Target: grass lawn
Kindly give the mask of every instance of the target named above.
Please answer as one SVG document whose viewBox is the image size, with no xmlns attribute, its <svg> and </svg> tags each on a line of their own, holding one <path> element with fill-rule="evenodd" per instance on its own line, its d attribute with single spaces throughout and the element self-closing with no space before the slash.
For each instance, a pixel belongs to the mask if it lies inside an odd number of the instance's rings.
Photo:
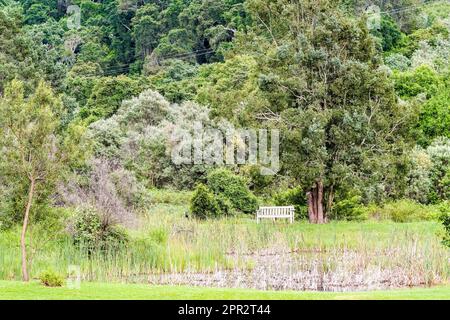
<svg viewBox="0 0 450 320">
<path fill-rule="evenodd" d="M 139 284 L 89 283 L 82 283 L 81 289 L 55 288 L 48 288 L 35 281 L 27 284 L 15 281 L 0 281 L 0 299 L 7 300 L 13 299 L 26 300 L 36 300 L 43 299 L 47 300 L 70 299 L 80 300 L 84 299 L 99 300 L 117 299 L 122 300 L 130 299 L 143 300 L 159 299 L 164 300 L 201 300 L 208 299 L 215 300 L 240 299 L 256 300 L 260 299 L 291 300 L 312 300 L 323 299 L 336 300 L 359 299 L 423 299 L 450 300 L 450 285 L 427 288 L 420 288 L 382 291 L 338 293 L 332 292 L 326 292 L 262 291 L 238 289 L 224 289 L 172 286 L 152 286 Z"/>
</svg>

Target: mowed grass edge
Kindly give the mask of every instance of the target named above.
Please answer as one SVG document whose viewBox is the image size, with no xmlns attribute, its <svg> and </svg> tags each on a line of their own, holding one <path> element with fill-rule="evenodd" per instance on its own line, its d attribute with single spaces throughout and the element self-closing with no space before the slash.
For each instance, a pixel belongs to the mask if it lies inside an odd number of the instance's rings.
<svg viewBox="0 0 450 320">
<path fill-rule="evenodd" d="M 46 287 L 36 281 L 25 283 L 14 281 L 0 281 L 0 300 L 7 300 L 325 300 L 368 300 L 411 299 L 418 300 L 422 299 L 445 300 L 450 300 L 450 284 L 428 288 L 418 288 L 360 292 L 305 292 L 283 291 L 264 291 L 241 289 L 228 289 L 174 286 L 155 286 L 139 284 L 104 283 L 94 283 L 88 282 L 82 283 L 80 289 L 70 289 L 65 287 L 57 288 Z"/>
</svg>

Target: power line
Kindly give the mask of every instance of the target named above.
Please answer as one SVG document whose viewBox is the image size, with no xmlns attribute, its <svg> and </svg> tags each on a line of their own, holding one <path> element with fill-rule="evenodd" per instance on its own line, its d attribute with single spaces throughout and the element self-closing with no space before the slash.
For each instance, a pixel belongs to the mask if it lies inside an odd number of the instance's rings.
<svg viewBox="0 0 450 320">
<path fill-rule="evenodd" d="M 188 58 L 201 56 L 216 52 L 210 48 L 208 49 L 202 49 L 189 52 L 169 55 L 157 56 L 155 57 L 155 61 L 158 63 L 165 60 L 174 59 L 179 59 L 183 60 Z M 432 0 L 426 0 L 420 4 L 401 7 L 396 9 L 383 11 L 379 12 L 370 13 L 369 15 L 382 14 L 392 14 L 409 11 L 425 6 L 432 6 L 445 3 L 449 3 L 450 1 L 444 1 L 440 0 L 436 1 Z M 119 74 L 123 72 L 128 72 L 130 68 L 131 64 L 125 64 L 125 65 L 109 67 L 102 69 L 104 76 L 107 76 Z M 96 77 L 94 76 L 85 76 L 88 77 Z M 0 4 L 3 0 L 0 0 Z M 138 58 L 138 55 L 134 56 Z"/>
<path fill-rule="evenodd" d="M 202 50 L 198 50 L 182 54 L 168 55 L 158 57 L 155 59 L 159 62 L 166 60 L 173 59 L 185 59 L 187 58 L 201 56 L 216 52 L 212 49 L 200 49 Z M 105 76 L 109 76 L 118 74 L 129 71 L 131 64 L 125 64 L 125 65 L 102 68 L 103 74 L 101 75 Z M 93 77 L 97 77 L 94 75 L 90 75 L 92 76 L 83 76 L 86 78 Z"/>
<path fill-rule="evenodd" d="M 160 56 L 156 56 L 155 59 L 160 61 L 165 60 L 172 59 L 189 57 L 194 56 L 202 55 L 214 52 L 214 50 L 210 48 L 208 49 L 202 49 L 194 51 L 183 53 L 174 54 L 170 55 Z M 141 55 L 137 55 L 134 57 L 138 57 Z"/>
</svg>

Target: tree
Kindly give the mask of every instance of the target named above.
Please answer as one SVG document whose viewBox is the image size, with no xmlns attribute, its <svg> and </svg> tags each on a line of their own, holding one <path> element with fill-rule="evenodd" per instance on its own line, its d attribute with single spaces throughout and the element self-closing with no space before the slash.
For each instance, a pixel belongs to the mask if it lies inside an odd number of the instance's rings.
<svg viewBox="0 0 450 320">
<path fill-rule="evenodd" d="M 395 47 L 402 38 L 402 34 L 399 28 L 393 19 L 388 16 L 383 16 L 381 22 L 380 29 L 373 31 L 374 35 L 380 38 L 383 51 L 389 51 Z"/>
<path fill-rule="evenodd" d="M 336 191 L 341 188 L 350 188 L 372 179 L 374 170 L 382 163 L 402 157 L 405 138 L 409 135 L 408 125 L 412 117 L 411 107 L 407 104 L 398 104 L 393 87 L 364 20 L 356 20 L 341 10 L 335 2 L 327 0 L 315 1 L 310 0 L 294 1 L 280 0 L 268 2 L 260 0 L 251 0 L 246 3 L 256 25 L 253 31 L 240 39 L 240 49 L 254 55 L 258 65 L 260 94 L 270 103 L 256 106 L 243 103 L 247 112 L 252 110 L 255 126 L 261 125 L 280 128 L 282 132 L 281 151 L 284 174 L 295 178 L 306 192 L 310 222 L 323 223 L 327 221 L 327 213 L 333 205 Z M 389 169 L 385 169 L 377 178 L 382 182 Z M 396 167 L 388 164 L 388 168 Z"/>
<path fill-rule="evenodd" d="M 24 84 L 14 79 L 5 90 L 5 95 L 0 101 L 0 134 L 2 138 L 0 142 L 0 150 L 2 150 L 0 171 L 5 180 L 4 182 L 12 189 L 25 184 L 27 188 L 27 194 L 22 194 L 25 206 L 23 216 L 21 239 L 22 263 L 22 274 L 24 282 L 29 280 L 26 237 L 35 202 L 49 196 L 49 192 L 53 187 L 61 172 L 62 155 L 56 133 L 58 129 L 57 113 L 61 110 L 61 102 L 54 95 L 49 87 L 45 83 L 40 82 L 34 94 L 26 99 L 24 95 Z"/>
<path fill-rule="evenodd" d="M 193 216 L 199 219 L 205 219 L 212 218 L 220 216 L 220 207 L 213 193 L 203 184 L 199 184 L 196 188 L 193 196 L 190 203 L 190 210 Z"/>
<path fill-rule="evenodd" d="M 120 106 L 122 101 L 137 95 L 144 89 L 145 83 L 139 82 L 138 80 L 122 75 L 115 77 L 103 77 L 96 81 L 86 105 L 81 109 L 79 115 L 83 119 L 88 123 L 91 123 L 101 118 L 107 118 L 113 115 Z"/>
<path fill-rule="evenodd" d="M 442 81 L 438 74 L 432 69 L 428 65 L 423 65 L 411 71 L 401 72 L 394 72 L 394 76 L 395 86 L 396 90 L 400 97 L 406 99 L 417 96 L 420 94 L 424 94 L 428 98 L 434 96 L 439 90 L 442 85 Z"/>
<path fill-rule="evenodd" d="M 47 23 L 40 25 L 39 29 L 34 26 L 23 27 L 23 22 L 24 18 L 22 12 L 21 7 L 16 5 L 0 6 L 0 96 L 6 84 L 16 78 L 24 82 L 26 93 L 29 93 L 37 84 L 37 79 L 42 78 L 50 82 L 56 87 L 61 84 L 61 79 L 65 76 L 66 66 L 61 62 L 64 48 L 62 45 L 63 41 L 62 37 L 63 31 L 52 19 Z"/>
<path fill-rule="evenodd" d="M 152 3 L 144 6 L 138 9 L 132 21 L 133 29 L 133 35 L 136 42 L 136 54 L 144 58 L 154 50 L 158 44 L 160 38 L 160 34 L 162 30 L 161 21 L 159 18 L 159 9 L 157 5 Z"/>
<path fill-rule="evenodd" d="M 440 136 L 450 138 L 450 86 L 441 87 L 441 90 L 423 105 L 420 115 L 419 123 L 419 127 L 422 135 L 418 141 L 423 145 L 428 145 L 436 138 Z"/>
</svg>

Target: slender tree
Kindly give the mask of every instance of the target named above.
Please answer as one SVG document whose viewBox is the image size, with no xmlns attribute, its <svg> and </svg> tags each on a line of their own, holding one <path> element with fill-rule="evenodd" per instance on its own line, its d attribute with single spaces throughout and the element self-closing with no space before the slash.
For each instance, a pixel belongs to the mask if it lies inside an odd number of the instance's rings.
<svg viewBox="0 0 450 320">
<path fill-rule="evenodd" d="M 13 80 L 6 88 L 4 97 L 0 98 L 0 135 L 1 165 L 0 170 L 3 178 L 8 187 L 12 189 L 17 188 L 28 191 L 23 196 L 24 209 L 23 214 L 21 238 L 22 266 L 23 281 L 29 281 L 27 250 L 27 235 L 35 201 L 41 201 L 48 196 L 50 191 L 61 174 L 61 156 L 58 139 L 56 133 L 59 124 L 56 115 L 60 106 L 60 102 L 53 94 L 51 89 L 44 83 L 40 82 L 34 94 L 28 98 L 24 97 L 24 89 L 22 81 Z"/>
</svg>

